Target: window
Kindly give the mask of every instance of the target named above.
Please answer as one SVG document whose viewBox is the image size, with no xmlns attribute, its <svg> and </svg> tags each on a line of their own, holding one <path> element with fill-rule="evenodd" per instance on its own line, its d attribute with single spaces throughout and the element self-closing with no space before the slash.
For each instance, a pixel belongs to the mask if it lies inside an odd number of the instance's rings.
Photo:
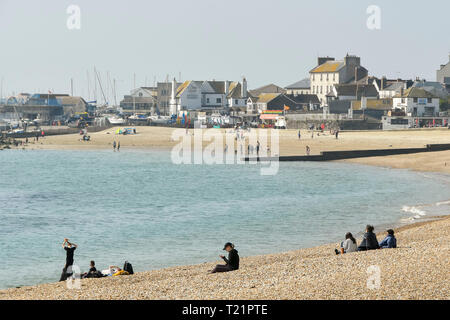
<svg viewBox="0 0 450 320">
<path fill-rule="evenodd" d="M 432 98 L 428 98 L 427 101 L 427 103 L 431 104 L 432 102 Z"/>
<path fill-rule="evenodd" d="M 239 103 L 239 101 L 237 100 L 235 100 L 235 104 L 238 105 Z"/>
<path fill-rule="evenodd" d="M 312 80 L 315 81 L 315 74 L 312 75 Z"/>
<path fill-rule="evenodd" d="M 323 79 L 323 74 L 320 74 L 320 81 L 324 80 Z"/>
<path fill-rule="evenodd" d="M 209 105 L 210 102 L 210 99 L 208 98 L 207 97 L 206 101 Z"/>
<path fill-rule="evenodd" d="M 222 99 L 221 98 L 217 98 L 216 101 L 216 103 L 221 103 L 222 101 Z"/>
<path fill-rule="evenodd" d="M 328 82 L 329 78 L 329 74 L 327 73 L 326 79 Z"/>
<path fill-rule="evenodd" d="M 336 74 L 334 72 L 333 74 L 333 81 L 337 80 L 336 79 L 336 76 L 335 78 Z"/>
<path fill-rule="evenodd" d="M 418 103 L 416 102 L 420 100 L 416 98 L 415 98 L 414 99 L 414 103 Z"/>
</svg>

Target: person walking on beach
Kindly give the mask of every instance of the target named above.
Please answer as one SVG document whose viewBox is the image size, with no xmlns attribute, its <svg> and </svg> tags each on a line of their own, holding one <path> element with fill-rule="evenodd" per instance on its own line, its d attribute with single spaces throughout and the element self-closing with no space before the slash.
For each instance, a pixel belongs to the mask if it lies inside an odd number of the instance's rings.
<svg viewBox="0 0 450 320">
<path fill-rule="evenodd" d="M 298 134 L 298 139 L 301 140 L 301 132 L 299 129 Z"/>
<path fill-rule="evenodd" d="M 354 252 L 356 252 L 358 248 L 357 246 L 357 242 L 353 236 L 350 232 L 346 234 L 346 239 L 345 241 L 341 243 L 341 247 L 340 251 L 336 249 L 335 250 L 336 255 L 343 254 Z"/>
<path fill-rule="evenodd" d="M 311 152 L 311 148 L 308 146 L 306 146 L 306 152 L 307 156 L 310 156 Z"/>
<path fill-rule="evenodd" d="M 380 248 L 383 249 L 393 249 L 397 248 L 397 240 L 394 234 L 394 230 L 390 229 L 388 230 L 387 231 L 387 236 L 379 245 Z"/>
<path fill-rule="evenodd" d="M 78 247 L 76 244 L 70 243 L 68 239 L 66 237 L 62 245 L 63 248 L 66 252 L 66 263 L 61 276 L 60 281 L 64 281 L 73 274 L 72 272 L 72 268 L 74 261 L 74 252 L 77 248 Z"/>
<path fill-rule="evenodd" d="M 116 151 L 117 144 L 115 140 L 113 143 L 113 148 L 115 153 Z"/>
<path fill-rule="evenodd" d="M 366 233 L 364 235 L 363 240 L 358 248 L 358 251 L 362 251 L 375 250 L 380 248 L 379 245 L 378 241 L 374 232 L 374 227 L 370 225 L 367 225 L 366 229 Z"/>
<path fill-rule="evenodd" d="M 339 138 L 339 132 L 340 134 L 339 130 L 336 130 L 335 134 L 336 138 L 337 141 Z"/>
<path fill-rule="evenodd" d="M 230 243 L 226 243 L 223 250 L 228 252 L 229 255 L 227 259 L 224 255 L 219 256 L 224 260 L 226 264 L 224 265 L 218 265 L 209 273 L 221 273 L 235 271 L 239 269 L 240 258 L 239 257 L 238 252 L 235 248 L 234 244 Z"/>
<path fill-rule="evenodd" d="M 120 140 L 117 145 L 117 151 L 120 152 L 120 148 L 121 148 Z"/>
</svg>

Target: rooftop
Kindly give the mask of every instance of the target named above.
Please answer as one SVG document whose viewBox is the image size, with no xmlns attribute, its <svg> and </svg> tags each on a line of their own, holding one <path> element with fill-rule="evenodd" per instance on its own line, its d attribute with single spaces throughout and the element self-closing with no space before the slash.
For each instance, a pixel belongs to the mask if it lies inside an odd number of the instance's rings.
<svg viewBox="0 0 450 320">
<path fill-rule="evenodd" d="M 330 73 L 339 71 L 339 70 L 345 66 L 345 65 L 344 61 L 328 61 L 322 64 L 323 65 L 318 66 L 312 70 L 311 71 L 310 73 Z"/>
<path fill-rule="evenodd" d="M 310 89 L 311 85 L 310 78 L 306 78 L 304 79 L 299 81 L 286 87 L 286 89 Z"/>
</svg>

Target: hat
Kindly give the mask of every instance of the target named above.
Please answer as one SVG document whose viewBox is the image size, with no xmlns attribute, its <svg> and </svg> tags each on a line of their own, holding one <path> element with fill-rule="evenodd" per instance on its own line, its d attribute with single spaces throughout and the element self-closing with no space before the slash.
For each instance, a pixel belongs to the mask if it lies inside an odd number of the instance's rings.
<svg viewBox="0 0 450 320">
<path fill-rule="evenodd" d="M 225 244 L 223 250 L 226 250 L 227 247 L 233 247 L 233 244 L 229 242 Z"/>
</svg>

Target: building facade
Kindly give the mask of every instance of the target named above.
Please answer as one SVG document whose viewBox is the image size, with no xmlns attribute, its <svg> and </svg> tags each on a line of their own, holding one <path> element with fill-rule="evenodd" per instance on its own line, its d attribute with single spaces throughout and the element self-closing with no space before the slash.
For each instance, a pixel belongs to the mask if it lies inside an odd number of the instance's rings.
<svg viewBox="0 0 450 320">
<path fill-rule="evenodd" d="M 120 103 L 121 108 L 125 114 L 155 114 L 157 110 L 157 87 L 141 87 L 131 91 L 129 95 L 124 96 L 124 99 Z"/>
<path fill-rule="evenodd" d="M 412 87 L 401 94 L 394 97 L 393 100 L 393 109 L 398 109 L 404 111 L 408 116 L 417 117 L 431 117 L 439 115 L 439 98 L 428 92 L 420 88 Z"/>
<path fill-rule="evenodd" d="M 360 57 L 347 55 L 342 61 L 336 61 L 335 58 L 329 57 L 318 57 L 318 65 L 310 71 L 310 80 L 311 94 L 316 94 L 321 102 L 322 105 L 326 105 L 327 101 L 326 97 L 334 85 L 339 84 L 346 84 L 355 82 L 368 76 L 368 70 L 361 66 Z"/>
<path fill-rule="evenodd" d="M 302 80 L 290 85 L 285 88 L 286 92 L 286 94 L 291 95 L 306 95 L 311 94 L 311 85 L 310 78 L 306 78 Z"/>
<path fill-rule="evenodd" d="M 231 108 L 246 108 L 248 96 L 247 85 L 247 80 L 244 78 L 242 82 L 222 81 L 186 81 L 177 87 L 176 81 L 172 81 L 172 89 L 170 103 L 170 114 L 177 114 L 182 111 L 229 112 Z"/>
</svg>

